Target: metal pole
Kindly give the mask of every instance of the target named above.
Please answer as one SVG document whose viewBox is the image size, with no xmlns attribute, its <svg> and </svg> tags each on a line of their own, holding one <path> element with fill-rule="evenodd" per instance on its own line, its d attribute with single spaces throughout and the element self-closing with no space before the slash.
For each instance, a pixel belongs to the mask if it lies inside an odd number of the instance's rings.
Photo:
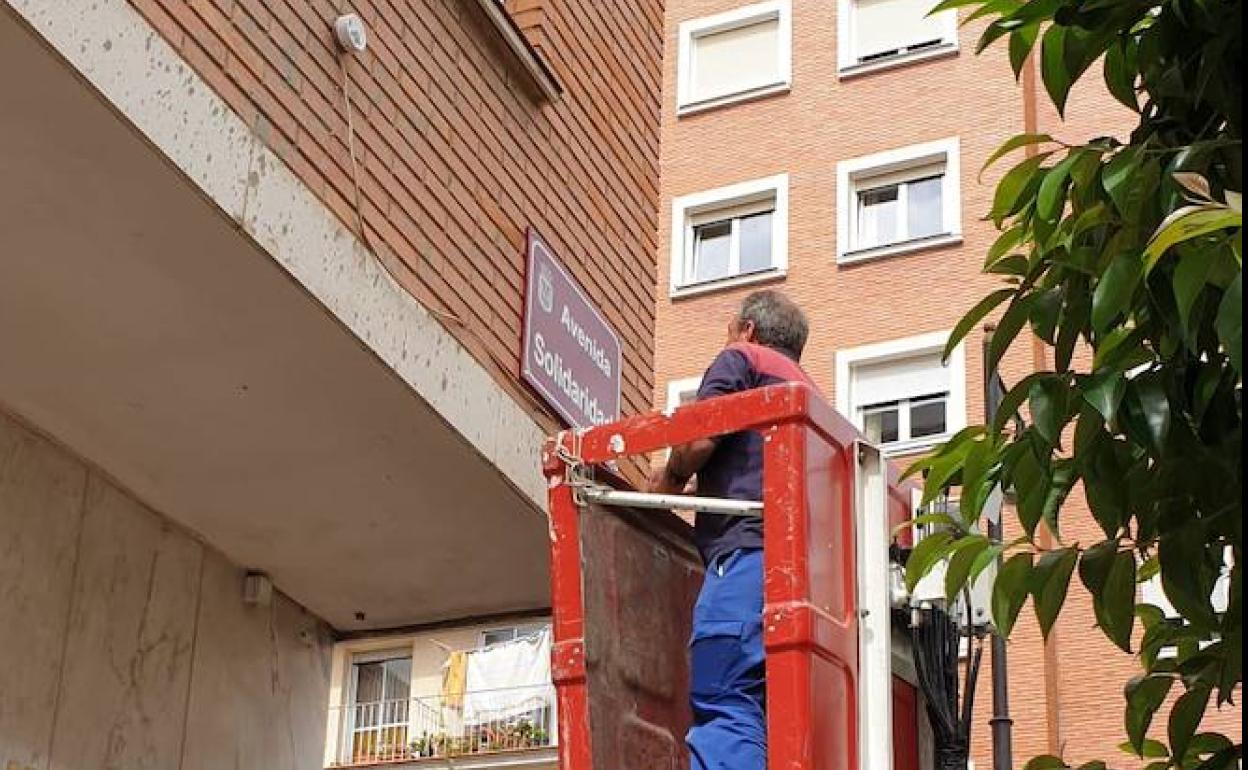
<svg viewBox="0 0 1248 770">
<path fill-rule="evenodd" d="M 993 707 L 993 715 L 990 721 L 993 745 L 993 770 L 1013 770 L 1012 747 L 1012 733 L 1013 721 L 1010 715 L 1006 640 L 998 633 L 994 632 L 991 641 L 991 664 Z M 997 372 L 988 370 L 989 350 L 996 327 L 989 325 L 984 327 L 983 347 L 985 415 L 988 425 L 993 422 L 999 407 L 998 396 L 993 387 Z M 998 542 L 1003 541 L 1003 507 L 994 519 L 989 519 L 987 529 L 989 537 Z M 997 569 L 1001 568 L 1003 558 L 999 555 L 997 559 Z"/>
<path fill-rule="evenodd" d="M 753 517 L 762 516 L 763 504 L 759 502 L 732 499 L 620 491 L 604 487 L 589 486 L 578 489 L 578 494 L 585 502 L 599 505 L 638 508 L 642 509 L 685 510 L 713 513 L 732 516 Z"/>
</svg>

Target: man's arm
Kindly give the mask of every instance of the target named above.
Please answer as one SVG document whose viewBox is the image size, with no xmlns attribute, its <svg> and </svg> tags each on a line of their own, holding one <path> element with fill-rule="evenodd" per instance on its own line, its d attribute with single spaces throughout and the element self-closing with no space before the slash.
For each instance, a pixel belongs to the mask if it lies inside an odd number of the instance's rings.
<svg viewBox="0 0 1248 770">
<path fill-rule="evenodd" d="M 716 447 L 716 439 L 705 438 L 696 440 L 687 444 L 674 447 L 666 464 L 651 476 L 649 487 L 651 492 L 667 494 L 679 494 L 685 492 L 690 479 L 706 464 Z"/>
<path fill-rule="evenodd" d="M 689 480 L 704 467 L 716 449 L 720 437 L 699 439 L 681 446 L 673 447 L 667 463 L 650 477 L 649 491 L 666 494 L 687 493 Z M 711 364 L 703 377 L 696 397 L 699 401 L 744 390 L 750 386 L 749 377 L 750 363 L 741 351 L 729 348 L 722 351 Z"/>
</svg>

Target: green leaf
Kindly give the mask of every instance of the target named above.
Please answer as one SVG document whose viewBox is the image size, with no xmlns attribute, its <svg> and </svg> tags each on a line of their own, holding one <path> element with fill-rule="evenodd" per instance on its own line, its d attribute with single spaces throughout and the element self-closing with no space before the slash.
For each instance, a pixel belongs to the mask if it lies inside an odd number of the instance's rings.
<svg viewBox="0 0 1248 770">
<path fill-rule="evenodd" d="M 1030 320 L 1033 331 L 1038 337 L 1051 345 L 1056 343 L 1056 337 L 1058 322 L 1064 303 L 1062 287 L 1056 287 L 1039 293 L 1030 313 Z"/>
<path fill-rule="evenodd" d="M 1109 639 L 1126 652 L 1131 652 L 1131 636 L 1134 626 L 1134 614 L 1136 587 L 1136 563 L 1134 555 L 1126 550 L 1115 554 L 1101 590 L 1094 594 L 1094 612 L 1097 617 L 1098 624 Z"/>
<path fill-rule="evenodd" d="M 961 541 L 949 560 L 945 576 L 945 594 L 948 601 L 952 602 L 968 580 L 971 569 L 977 558 L 991 546 L 988 538 L 976 535 L 965 538 Z"/>
<path fill-rule="evenodd" d="M 999 436 L 1007 424 L 1012 420 L 1028 397 L 1033 383 L 1043 378 L 1054 376 L 1049 372 L 1033 372 L 1020 381 L 1007 391 L 1000 404 L 991 429 L 994 436 Z"/>
<path fill-rule="evenodd" d="M 944 0 L 927 13 L 929 17 L 946 11 L 977 4 L 982 3 L 984 0 Z"/>
<path fill-rule="evenodd" d="M 989 24 L 985 29 L 977 43 L 976 50 L 976 55 L 980 54 L 996 41 L 1002 37 L 1010 33 L 1012 26 L 1003 20 L 999 19 Z"/>
<path fill-rule="evenodd" d="M 1215 323 L 1217 334 L 1235 370 L 1242 375 L 1242 269 L 1224 293 Z"/>
<path fill-rule="evenodd" d="M 980 516 L 984 501 L 994 480 L 989 477 L 989 472 L 997 461 L 995 444 L 987 439 L 976 443 L 969 451 L 962 469 L 960 512 L 963 523 L 970 527 Z"/>
<path fill-rule="evenodd" d="M 1094 596 L 1100 593 L 1104 588 L 1118 552 L 1118 544 L 1116 540 L 1108 539 L 1086 549 L 1081 557 L 1079 565 L 1079 574 L 1084 585 Z"/>
<path fill-rule="evenodd" d="M 1198 686 L 1189 690 L 1179 698 L 1171 710 L 1168 728 L 1168 735 L 1173 756 L 1186 757 L 1188 746 L 1206 711 L 1212 690 L 1206 686 Z"/>
<path fill-rule="evenodd" d="M 1028 537 L 1034 537 L 1035 531 L 1044 513 L 1044 505 L 1050 485 L 1050 477 L 1028 444 L 1020 443 L 1018 453 L 1013 462 L 1009 464 L 1009 479 L 1016 492 L 1017 515 Z"/>
<path fill-rule="evenodd" d="M 1242 745 L 1239 745 L 1219 751 L 1218 753 L 1202 762 L 1194 770 L 1237 770 L 1240 766 L 1238 760 L 1242 759 Z"/>
<path fill-rule="evenodd" d="M 1145 273 L 1150 272 L 1164 253 L 1174 245 L 1203 236 L 1234 228 L 1242 228 L 1242 215 L 1231 208 L 1219 205 L 1196 205 L 1184 207 L 1173 212 L 1164 220 L 1153 235 L 1145 249 Z"/>
<path fill-rule="evenodd" d="M 1069 419 L 1069 401 L 1070 391 L 1065 381 L 1058 378 L 1048 378 L 1037 382 L 1032 386 L 1029 396 L 1030 410 L 1033 424 L 1040 436 L 1051 446 L 1057 447 L 1060 442 L 1061 432 Z"/>
<path fill-rule="evenodd" d="M 1009 170 L 1002 178 L 995 191 L 993 206 L 989 216 L 998 223 L 1021 210 L 1040 183 L 1037 179 L 1041 172 L 1041 166 L 1051 153 L 1041 153 L 1027 158 Z"/>
<path fill-rule="evenodd" d="M 1014 276 L 1022 278 L 1030 271 L 1030 264 L 1026 257 L 1019 254 L 1011 254 L 997 260 L 985 268 L 984 273 Z"/>
<path fill-rule="evenodd" d="M 1170 755 L 1168 748 L 1162 743 L 1154 739 L 1145 739 L 1142 745 L 1138 750 L 1128 742 L 1121 743 L 1118 748 L 1125 753 L 1133 754 L 1142 758 L 1168 758 Z"/>
<path fill-rule="evenodd" d="M 1093 449 L 1088 457 L 1082 458 L 1085 464 L 1084 479 L 1085 494 L 1093 516 L 1107 537 L 1111 538 L 1117 535 L 1127 515 L 1128 493 L 1124 477 L 1125 469 L 1119 459 L 1120 444 L 1113 442 L 1103 442 Z"/>
<path fill-rule="evenodd" d="M 1090 323 L 1091 298 L 1087 278 L 1081 275 L 1072 277 L 1068 280 L 1064 297 L 1065 301 L 1062 311 L 1056 338 L 1054 355 L 1055 367 L 1058 372 L 1070 372 L 1076 345 Z"/>
<path fill-rule="evenodd" d="M 953 535 L 948 532 L 936 532 L 925 537 L 917 544 L 911 553 L 906 565 L 905 577 L 908 590 L 913 591 L 922 578 L 930 571 L 932 567 L 943 559 L 951 548 L 953 543 Z"/>
<path fill-rule="evenodd" d="M 1104 77 L 1107 88 L 1111 95 L 1134 112 L 1139 112 L 1138 99 L 1135 89 L 1136 80 L 1138 76 L 1137 49 L 1133 41 L 1128 38 L 1124 38 L 1110 45 L 1106 53 L 1104 68 Z"/>
<path fill-rule="evenodd" d="M 968 580 L 972 582 L 976 581 L 988 567 L 994 564 L 1001 556 L 1005 549 L 1005 546 L 1001 544 L 994 544 L 977 555 L 972 564 L 968 576 Z"/>
<path fill-rule="evenodd" d="M 1061 758 L 1050 755 L 1041 755 L 1032 759 L 1024 766 L 1024 770 L 1065 770 L 1070 767 Z"/>
<path fill-rule="evenodd" d="M 1073 84 L 1073 77 L 1067 68 L 1065 50 L 1068 28 L 1054 23 L 1044 34 L 1041 45 L 1041 74 L 1048 93 L 1059 114 L 1064 117 L 1067 97 Z"/>
<path fill-rule="evenodd" d="M 1097 284 L 1093 295 L 1091 319 L 1093 327 L 1099 331 L 1105 331 L 1130 306 L 1131 300 L 1142 276 L 1140 259 L 1136 255 L 1126 252 L 1117 255 Z"/>
<path fill-rule="evenodd" d="M 1222 752 L 1232 748 L 1234 744 L 1226 736 L 1216 733 L 1207 732 L 1194 735 L 1188 745 L 1188 749 L 1186 753 L 1190 756 L 1205 756 Z"/>
<path fill-rule="evenodd" d="M 1008 637 L 1011 632 L 1028 594 L 1028 588 L 1032 567 L 1032 553 L 1017 553 L 1004 563 L 999 571 L 994 585 L 992 597 L 993 619 L 1001 635 Z"/>
<path fill-rule="evenodd" d="M 1068 591 L 1070 580 L 1079 557 L 1077 548 L 1064 548 L 1060 550 L 1045 552 L 1033 569 L 1030 589 L 1036 614 L 1043 636 L 1047 639 L 1065 601 Z"/>
<path fill-rule="evenodd" d="M 1040 295 L 1034 293 L 1017 297 L 1013 300 L 1000 320 L 991 340 L 988 358 L 985 365 L 988 371 L 996 371 L 1002 358 L 1028 320 L 1032 308 L 1037 301 Z"/>
<path fill-rule="evenodd" d="M 989 249 L 984 263 L 985 269 L 991 265 L 1017 246 L 1021 241 L 1026 231 L 1024 225 L 1016 225 L 1001 233 Z"/>
<path fill-rule="evenodd" d="M 1114 370 L 1106 370 L 1085 379 L 1081 384 L 1081 390 L 1085 401 L 1097 411 L 1107 423 L 1111 422 L 1116 418 L 1118 409 L 1126 390 L 1126 379 L 1121 372 Z"/>
<path fill-rule="evenodd" d="M 1212 249 L 1198 249 L 1182 255 L 1176 265 L 1173 278 L 1173 287 L 1181 324 L 1188 339 L 1195 339 L 1191 325 L 1191 312 L 1210 277 L 1216 261 L 1217 252 Z"/>
<path fill-rule="evenodd" d="M 1019 28 L 1010 35 L 1008 50 L 1011 67 L 1017 81 L 1021 76 L 1022 71 L 1027 59 L 1034 47 L 1039 35 L 1040 28 L 1039 23 L 1032 23 Z"/>
<path fill-rule="evenodd" d="M 1045 176 L 1040 185 L 1037 195 L 1037 215 L 1046 221 L 1053 222 L 1059 218 L 1066 200 L 1066 192 L 1072 168 L 1084 154 L 1077 149 L 1071 151 L 1065 158 L 1054 166 Z"/>
<path fill-rule="evenodd" d="M 1156 712 L 1164 702 L 1174 683 L 1174 678 L 1164 675 L 1149 675 L 1134 678 L 1126 685 L 1125 692 L 1127 702 L 1125 718 L 1130 746 L 1137 756 L 1143 756 L 1146 734 Z"/>
<path fill-rule="evenodd" d="M 1006 155 L 1020 148 L 1046 143 L 1050 143 L 1055 141 L 1051 135 L 1045 134 L 1024 133 L 1011 137 L 993 152 L 981 168 L 980 176 L 982 180 L 982 174 L 996 162 Z"/>
<path fill-rule="evenodd" d="M 1096 342 L 1093 361 L 1093 369 L 1113 368 L 1123 370 L 1133 369 L 1137 364 L 1134 359 L 1142 357 L 1146 360 L 1151 360 L 1151 354 L 1144 348 L 1145 336 L 1144 330 L 1121 325 L 1110 330 Z"/>
<path fill-rule="evenodd" d="M 1135 223 L 1140 217 L 1145 205 L 1154 199 L 1160 180 L 1160 165 L 1156 159 L 1146 158 L 1138 148 L 1122 150 L 1106 164 L 1102 177 L 1102 184 L 1122 218 L 1126 223 Z"/>
<path fill-rule="evenodd" d="M 1158 543 L 1158 556 L 1161 567 L 1162 586 L 1167 598 L 1184 619 L 1198 629 L 1211 630 L 1217 627 L 1217 620 L 1211 602 L 1211 596 L 1216 576 L 1214 569 L 1208 564 L 1204 527 L 1194 524 L 1175 529 L 1163 535 Z"/>
<path fill-rule="evenodd" d="M 1145 583 L 1157 576 L 1160 572 L 1160 561 L 1155 555 L 1140 563 L 1137 573 L 1136 581 L 1141 584 Z"/>
<path fill-rule="evenodd" d="M 979 302 L 958 322 L 945 345 L 942 355 L 942 362 L 947 364 L 950 356 L 956 348 L 979 322 L 1000 304 L 1014 295 L 1016 290 L 1010 289 L 1001 289 L 993 292 Z"/>
<path fill-rule="evenodd" d="M 1150 373 L 1137 376 L 1127 384 L 1124 400 L 1128 428 L 1140 443 L 1151 447 L 1154 453 L 1159 456 L 1165 453 L 1172 417 L 1170 404 L 1164 389 L 1157 375 Z"/>
</svg>

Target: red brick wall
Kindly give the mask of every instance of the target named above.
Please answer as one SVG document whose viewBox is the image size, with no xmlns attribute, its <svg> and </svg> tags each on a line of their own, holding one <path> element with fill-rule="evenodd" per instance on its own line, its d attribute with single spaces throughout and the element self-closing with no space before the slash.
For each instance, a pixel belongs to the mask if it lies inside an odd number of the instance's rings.
<svg viewBox="0 0 1248 770">
<path fill-rule="evenodd" d="M 680 22 L 745 5 L 737 0 L 672 0 L 668 3 L 664 83 L 655 404 L 664 405 L 668 381 L 699 375 L 723 342 L 725 324 L 743 295 L 757 286 L 673 300 L 668 295 L 671 202 L 674 197 L 780 173 L 789 173 L 789 267 L 786 279 L 773 285 L 796 299 L 809 313 L 813 332 L 804 363 L 830 400 L 834 393 L 834 353 L 840 349 L 948 329 L 997 282 L 980 274 L 983 256 L 998 233 L 982 220 L 1006 163 L 977 179 L 985 158 L 1007 137 L 1025 130 L 1024 89 L 1013 80 L 1003 45 L 974 57 L 980 26 L 974 23 L 961 31 L 961 52 L 955 56 L 843 80 L 837 79 L 836 2 L 793 2 L 793 79 L 790 93 L 680 118 L 676 117 L 677 29 Z M 1116 767 L 1138 767 L 1143 764 L 1118 760 L 1117 744 L 1124 738 L 1122 687 L 1137 669 L 1136 660 L 1113 647 L 1094 627 L 1089 596 L 1076 585 L 1046 654 L 1029 606 L 1008 646 L 1017 767 L 1034 754 L 1063 751 L 1072 759 L 1106 758 Z M 961 138 L 962 245 L 839 267 L 836 262 L 836 162 L 864 155 L 954 136 Z M 1063 125 L 1040 92 L 1036 111 L 1039 128 L 1076 142 L 1104 133 L 1122 133 L 1131 119 L 1105 94 L 1095 73 L 1071 95 L 1071 120 Z M 992 768 L 989 723 L 991 713 L 990 658 L 986 653 L 978 689 L 972 753 L 978 770 Z M 973 423 L 983 420 L 981 338 L 976 331 L 967 339 L 967 419 Z M 1075 493 L 1064 514 L 1066 540 L 1087 545 L 1099 540 L 1080 491 Z M 1039 364 L 1027 339 L 1021 339 L 1002 365 L 1007 381 L 1015 382 Z M 1241 711 L 1236 708 L 1205 723 L 1238 736 Z"/>
<path fill-rule="evenodd" d="M 514 0 L 519 24 L 532 34 L 565 91 L 559 100 L 547 101 L 474 0 L 361 0 L 351 5 L 369 27 L 369 51 L 348 63 L 355 118 L 364 222 L 371 245 L 408 266 L 408 286 L 425 304 L 457 318 L 447 325 L 501 381 L 517 392 L 525 226 L 536 225 L 625 340 L 624 410 L 646 410 L 652 392 L 659 104 L 662 11 L 660 1 L 628 2 Z M 340 62 L 332 37 L 332 21 L 346 5 L 326 0 L 131 0 L 139 10 L 352 231 L 357 225 Z"/>
</svg>

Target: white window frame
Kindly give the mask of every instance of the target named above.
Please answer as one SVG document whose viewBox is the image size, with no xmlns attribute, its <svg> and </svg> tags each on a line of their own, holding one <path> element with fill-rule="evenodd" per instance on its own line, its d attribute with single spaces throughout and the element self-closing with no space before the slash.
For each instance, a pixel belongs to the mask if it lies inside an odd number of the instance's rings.
<svg viewBox="0 0 1248 770">
<path fill-rule="evenodd" d="M 940 331 L 837 351 L 835 355 L 836 408 L 861 431 L 863 422 L 853 391 L 853 371 L 856 366 L 885 363 L 915 356 L 942 352 L 951 331 Z M 960 343 L 952 352 L 948 363 L 949 377 L 948 406 L 945 433 L 891 443 L 880 448 L 889 457 L 921 452 L 945 441 L 967 425 L 967 404 L 965 343 Z"/>
<path fill-rule="evenodd" d="M 414 638 L 405 636 L 395 636 L 353 640 L 336 644 L 332 654 L 329 716 L 326 727 L 325 756 L 325 768 L 340 764 L 341 753 L 344 749 L 343 740 L 349 741 L 354 730 L 349 712 L 355 697 L 353 675 L 354 664 L 362 659 L 375 658 L 404 657 L 414 658 Z M 409 697 L 413 695 L 412 683 L 409 679 Z"/>
<path fill-rule="evenodd" d="M 671 242 L 669 291 L 672 298 L 686 296 L 780 278 L 787 274 L 788 258 L 788 234 L 789 182 L 788 174 L 781 174 L 673 198 L 671 218 Z M 706 221 L 703 215 L 720 212 L 768 199 L 774 202 L 772 217 L 772 265 L 769 269 L 748 274 L 731 276 L 711 281 L 693 282 L 686 278 L 691 262 L 694 226 Z"/>
<path fill-rule="evenodd" d="M 854 26 L 855 10 L 855 0 L 838 0 L 837 48 L 839 77 L 843 79 L 914 63 L 957 55 L 959 49 L 958 18 L 956 9 L 942 12 L 942 38 L 940 44 L 867 62 L 860 62 L 854 49 L 855 30 Z"/>
<path fill-rule="evenodd" d="M 962 240 L 961 199 L 960 139 L 955 137 L 911 146 L 844 161 L 837 164 L 837 259 L 841 265 L 960 244 Z M 885 184 L 925 177 L 931 168 L 940 164 L 944 166 L 942 196 L 943 232 L 934 235 L 866 248 L 857 248 L 858 191 Z"/>
<path fill-rule="evenodd" d="M 550 621 L 545 623 L 532 623 L 511 625 L 493 626 L 482 629 L 478 634 L 478 648 L 484 648 L 488 646 L 486 640 L 489 635 L 504 632 L 512 632 L 513 638 L 507 641 L 513 641 L 537 634 L 552 628 Z"/>
<path fill-rule="evenodd" d="M 677 95 L 677 114 L 682 116 L 726 105 L 759 98 L 789 90 L 792 76 L 792 16 L 790 0 L 772 0 L 709 16 L 686 21 L 679 24 L 678 39 Z M 695 40 L 699 37 L 768 21 L 775 18 L 778 24 L 777 67 L 778 78 L 773 81 L 698 101 L 693 99 L 694 77 L 693 57 Z"/>
<path fill-rule="evenodd" d="M 667 383 L 664 413 L 670 416 L 680 405 L 679 397 L 682 393 L 695 392 L 700 388 L 702 377 L 687 377 L 671 380 Z"/>
</svg>

